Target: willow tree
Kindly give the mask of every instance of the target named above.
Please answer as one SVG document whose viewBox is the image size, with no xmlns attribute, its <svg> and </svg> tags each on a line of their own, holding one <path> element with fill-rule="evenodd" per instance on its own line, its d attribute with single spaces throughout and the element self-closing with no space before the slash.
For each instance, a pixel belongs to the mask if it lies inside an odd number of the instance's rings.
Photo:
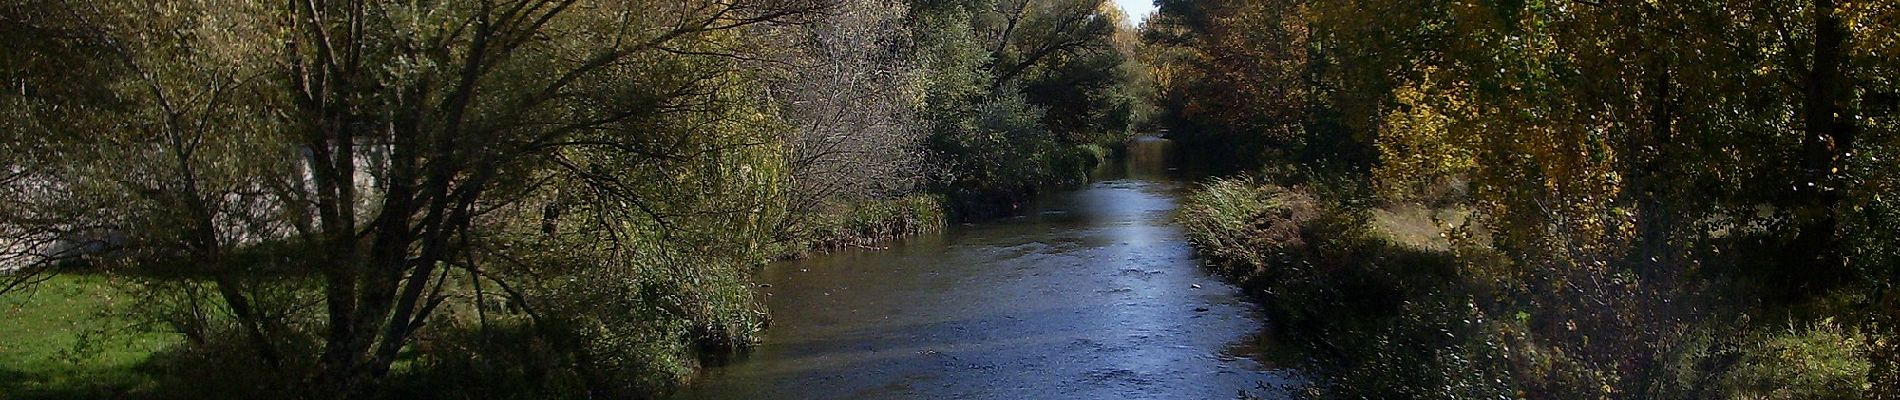
<svg viewBox="0 0 1900 400">
<path fill-rule="evenodd" d="M 69 32 L 71 46 L 31 52 L 36 57 L 103 55 L 101 99 L 87 104 L 113 113 L 75 123 L 62 121 L 61 90 L 87 88 L 53 80 L 59 72 L 25 62 L 7 111 L 30 123 L 8 125 L 8 154 L 38 154 L 8 161 L 6 227 L 11 235 L 41 241 L 20 254 L 55 255 L 50 243 L 92 242 L 91 259 L 125 265 L 141 274 L 193 277 L 176 287 L 209 289 L 216 301 L 192 301 L 195 317 L 176 325 L 195 340 L 212 340 L 203 325 L 234 325 L 263 366 L 308 383 L 325 397 L 358 394 L 378 381 L 443 305 L 457 298 L 443 289 L 451 273 L 501 285 L 550 265 L 510 262 L 514 275 L 497 274 L 510 249 L 491 247 L 534 214 L 549 227 L 542 232 L 593 245 L 595 257 L 627 257 L 641 250 L 636 238 L 693 234 L 695 215 L 731 215 L 745 222 L 776 172 L 744 157 L 769 158 L 771 116 L 761 112 L 733 60 L 743 57 L 739 35 L 745 28 L 795 19 L 820 5 L 798 1 L 599 2 L 572 0 L 499 0 L 404 3 L 359 1 L 283 2 L 204 0 L 180 2 L 40 2 L 8 10 L 30 24 L 26 32 Z M 738 196 L 735 201 L 694 201 L 718 194 Z M 562 228 L 567 219 L 598 225 Z M 302 345 L 305 331 L 317 338 L 315 346 Z M 215 318 L 195 310 L 222 309 Z"/>
<path fill-rule="evenodd" d="M 326 248 L 317 269 L 323 277 L 327 319 L 319 386 L 345 389 L 382 374 L 425 317 L 443 300 L 428 288 L 444 274 L 443 266 L 461 256 L 479 214 L 533 194 L 540 179 L 580 183 L 593 194 L 595 210 L 629 210 L 665 225 L 670 216 L 641 196 L 615 167 L 664 162 L 725 151 L 693 125 L 678 131 L 655 130 L 653 124 L 668 113 L 709 111 L 729 71 L 701 67 L 707 58 L 732 57 L 718 39 L 743 27 L 785 19 L 813 10 L 816 4 L 796 2 L 603 2 L 527 0 L 523 1 L 451 3 L 424 8 L 365 2 L 291 6 L 287 11 L 291 34 L 285 60 L 297 142 L 309 152 L 308 210 L 316 219 L 307 236 Z M 714 115 L 696 122 L 707 129 L 736 116 Z M 387 159 L 375 168 L 364 168 L 364 155 L 379 153 Z M 358 184 L 363 170 L 378 183 L 367 190 Z M 601 240 L 618 238 L 609 228 Z"/>
</svg>

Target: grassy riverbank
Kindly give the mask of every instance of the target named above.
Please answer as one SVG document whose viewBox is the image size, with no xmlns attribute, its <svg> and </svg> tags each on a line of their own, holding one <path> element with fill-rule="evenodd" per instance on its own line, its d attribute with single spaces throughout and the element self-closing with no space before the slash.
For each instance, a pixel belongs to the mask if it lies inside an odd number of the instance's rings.
<svg viewBox="0 0 1900 400">
<path fill-rule="evenodd" d="M 940 231 L 945 224 L 948 214 L 941 196 L 926 194 L 914 194 L 894 199 L 860 202 L 829 210 L 810 220 L 808 226 L 803 227 L 783 253 L 785 258 L 802 258 L 817 254 L 848 248 L 874 248 L 877 244 L 905 237 Z"/>
<path fill-rule="evenodd" d="M 1361 207 L 1339 198 L 1318 197 L 1306 188 L 1286 188 L 1248 179 L 1223 179 L 1198 188 L 1184 204 L 1180 217 L 1192 242 L 1225 275 L 1263 302 L 1282 344 L 1316 381 L 1305 393 L 1318 398 L 1593 398 L 1617 389 L 1644 388 L 1650 398 L 1876 398 L 1895 377 L 1884 354 L 1891 354 L 1898 338 L 1836 319 L 1853 295 L 1807 303 L 1776 305 L 1726 300 L 1751 297 L 1751 282 L 1729 278 L 1700 283 L 1711 291 L 1670 301 L 1700 307 L 1700 317 L 1669 316 L 1674 305 L 1651 308 L 1648 315 L 1619 315 L 1620 305 L 1558 302 L 1570 294 L 1538 295 L 1528 289 L 1548 282 L 1517 267 L 1483 237 L 1482 229 L 1450 229 L 1461 213 L 1413 206 Z M 1620 332 L 1629 324 L 1591 318 L 1661 321 Z M 1658 370 L 1631 370 L 1638 357 L 1649 359 Z M 1630 359 L 1602 361 L 1602 354 L 1630 354 Z"/>
</svg>

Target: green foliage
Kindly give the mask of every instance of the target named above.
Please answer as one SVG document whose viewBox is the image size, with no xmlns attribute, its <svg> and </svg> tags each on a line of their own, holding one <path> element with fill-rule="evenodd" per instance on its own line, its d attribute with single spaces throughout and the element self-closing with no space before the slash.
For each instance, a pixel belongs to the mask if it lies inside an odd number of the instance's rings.
<svg viewBox="0 0 1900 400">
<path fill-rule="evenodd" d="M 1416 322 L 1379 323 L 1328 332 L 1333 343 L 1384 338 L 1393 343 L 1431 343 L 1431 326 L 1468 327 L 1487 339 L 1422 345 L 1419 350 L 1460 355 L 1443 359 L 1343 351 L 1328 358 L 1351 371 L 1400 359 L 1469 383 L 1474 370 L 1514 396 L 1607 398 L 1860 397 L 1894 386 L 1891 348 L 1883 346 L 1896 319 L 1894 186 L 1893 59 L 1896 7 L 1879 1 L 1479 2 L 1316 0 L 1163 2 L 1161 15 L 1144 31 L 1166 121 L 1186 140 L 1218 148 L 1201 154 L 1273 170 L 1303 171 L 1292 180 L 1339 181 L 1314 187 L 1373 188 L 1377 197 L 1365 198 L 1346 190 L 1321 196 L 1324 210 L 1384 205 L 1431 209 L 1431 226 L 1449 245 L 1439 257 L 1454 274 L 1392 274 L 1384 261 L 1361 265 L 1352 254 L 1399 258 L 1350 230 L 1301 238 L 1351 251 L 1308 252 L 1339 269 L 1270 280 L 1322 277 L 1355 297 L 1396 297 Z M 1429 380 L 1383 379 L 1398 369 L 1340 376 L 1332 394 L 1409 397 L 1457 386 Z M 1220 235 L 1202 233 L 1203 251 L 1252 263 L 1283 251 L 1276 243 L 1235 244 Z M 1760 315 L 1785 315 L 1800 332 L 1777 333 Z M 1360 226 L 1369 216 L 1317 217 L 1309 233 L 1337 219 Z M 1821 351 L 1816 344 L 1852 337 L 1850 350 Z M 1272 288 L 1297 294 L 1292 302 L 1319 297 L 1292 285 Z M 1713 332 L 1754 334 L 1746 341 L 1715 338 Z M 1307 302 L 1309 308 L 1336 312 L 1342 306 Z M 1209 224 L 1202 229 L 1247 232 L 1239 227 Z M 1459 364 L 1488 354 L 1503 358 L 1469 365 Z M 1404 276 L 1390 284 L 1380 276 Z"/>
<path fill-rule="evenodd" d="M 1021 95 L 1003 95 L 977 105 L 973 115 L 961 124 L 967 128 L 935 135 L 930 143 L 943 155 L 948 166 L 941 181 L 956 211 L 965 216 L 980 216 L 998 211 L 1009 212 L 1025 203 L 1030 196 L 1051 185 L 1078 182 L 1085 178 L 1093 160 L 1078 148 L 1059 142 L 1037 122 L 1045 112 L 1026 103 Z"/>
<path fill-rule="evenodd" d="M 941 164 L 934 183 L 961 217 L 978 217 L 1011 212 L 1045 187 L 1084 180 L 1093 160 L 1078 145 L 1112 145 L 1126 138 L 1140 118 L 1142 81 L 1131 73 L 1132 49 L 1122 35 L 1122 17 L 1098 0 L 1015 1 L 917 2 L 912 7 L 913 30 L 926 71 L 925 118 L 931 127 L 929 145 Z"/>
<path fill-rule="evenodd" d="M 1140 73 L 1145 69 L 1134 57 L 1135 47 L 1133 32 L 1120 25 L 1128 18 L 1121 14 L 1118 7 L 1098 6 L 1096 19 L 1085 33 L 1083 48 L 1070 53 L 1060 53 L 1047 58 L 1044 66 L 1033 69 L 1024 81 L 1022 90 L 1028 102 L 1046 108 L 1042 123 L 1052 131 L 1061 135 L 1064 143 L 1108 145 L 1117 144 L 1131 136 L 1136 126 L 1146 118 L 1146 102 L 1152 86 Z"/>
<path fill-rule="evenodd" d="M 1842 328 L 1828 319 L 1803 329 L 1780 332 L 1762 338 L 1751 348 L 1745 348 L 1737 366 L 1722 377 L 1725 388 L 1724 397 L 1735 399 L 1865 399 L 1873 388 L 1869 380 L 1870 364 L 1867 358 L 1868 346 L 1866 335 Z"/>
</svg>

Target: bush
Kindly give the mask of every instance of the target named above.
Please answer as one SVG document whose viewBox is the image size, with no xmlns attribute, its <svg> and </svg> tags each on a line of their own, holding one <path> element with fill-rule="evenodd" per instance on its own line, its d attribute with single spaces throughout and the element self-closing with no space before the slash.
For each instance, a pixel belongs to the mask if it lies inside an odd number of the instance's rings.
<svg viewBox="0 0 1900 400">
<path fill-rule="evenodd" d="M 187 342 L 156 353 L 140 369 L 152 371 L 157 379 L 154 398 L 177 399 L 237 399 L 280 398 L 302 387 L 301 377 L 311 376 L 315 366 L 314 358 L 300 357 L 285 359 L 279 369 L 264 368 L 256 348 L 251 345 L 244 333 L 233 327 L 222 327 L 213 331 L 200 343 Z M 284 355 L 315 354 L 321 347 L 315 335 L 295 334 L 279 334 L 276 338 Z"/>
<path fill-rule="evenodd" d="M 1724 396 L 1733 399 L 1855 399 L 1870 398 L 1872 386 L 1869 380 L 1871 364 L 1868 358 L 1869 344 L 1866 337 L 1858 332 L 1842 328 L 1829 318 L 1802 329 L 1792 329 L 1762 337 L 1745 349 L 1737 366 L 1723 376 Z"/>
<path fill-rule="evenodd" d="M 386 398 L 393 399 L 528 399 L 581 398 L 588 388 L 573 366 L 574 360 L 545 338 L 526 317 L 502 315 L 487 326 L 460 324 L 439 329 L 430 337 L 418 341 L 414 359 L 392 377 Z"/>
</svg>

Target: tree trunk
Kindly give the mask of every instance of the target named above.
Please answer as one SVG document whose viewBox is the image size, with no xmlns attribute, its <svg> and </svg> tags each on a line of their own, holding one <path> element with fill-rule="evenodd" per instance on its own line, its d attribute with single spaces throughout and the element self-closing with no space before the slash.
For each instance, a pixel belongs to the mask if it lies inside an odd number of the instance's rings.
<svg viewBox="0 0 1900 400">
<path fill-rule="evenodd" d="M 1835 0 L 1813 0 L 1813 45 L 1805 83 L 1803 113 L 1804 132 L 1798 181 L 1794 183 L 1797 216 L 1802 220 L 1791 253 L 1792 257 L 1784 267 L 1796 269 L 1801 280 L 1800 287 L 1804 294 L 1816 294 L 1842 282 L 1850 275 L 1836 236 L 1838 226 L 1837 205 L 1841 201 L 1840 190 L 1830 177 L 1837 172 L 1843 154 L 1850 152 L 1853 144 L 1852 120 L 1844 106 L 1847 93 L 1843 76 L 1845 60 L 1843 56 L 1847 34 L 1836 12 Z"/>
</svg>

